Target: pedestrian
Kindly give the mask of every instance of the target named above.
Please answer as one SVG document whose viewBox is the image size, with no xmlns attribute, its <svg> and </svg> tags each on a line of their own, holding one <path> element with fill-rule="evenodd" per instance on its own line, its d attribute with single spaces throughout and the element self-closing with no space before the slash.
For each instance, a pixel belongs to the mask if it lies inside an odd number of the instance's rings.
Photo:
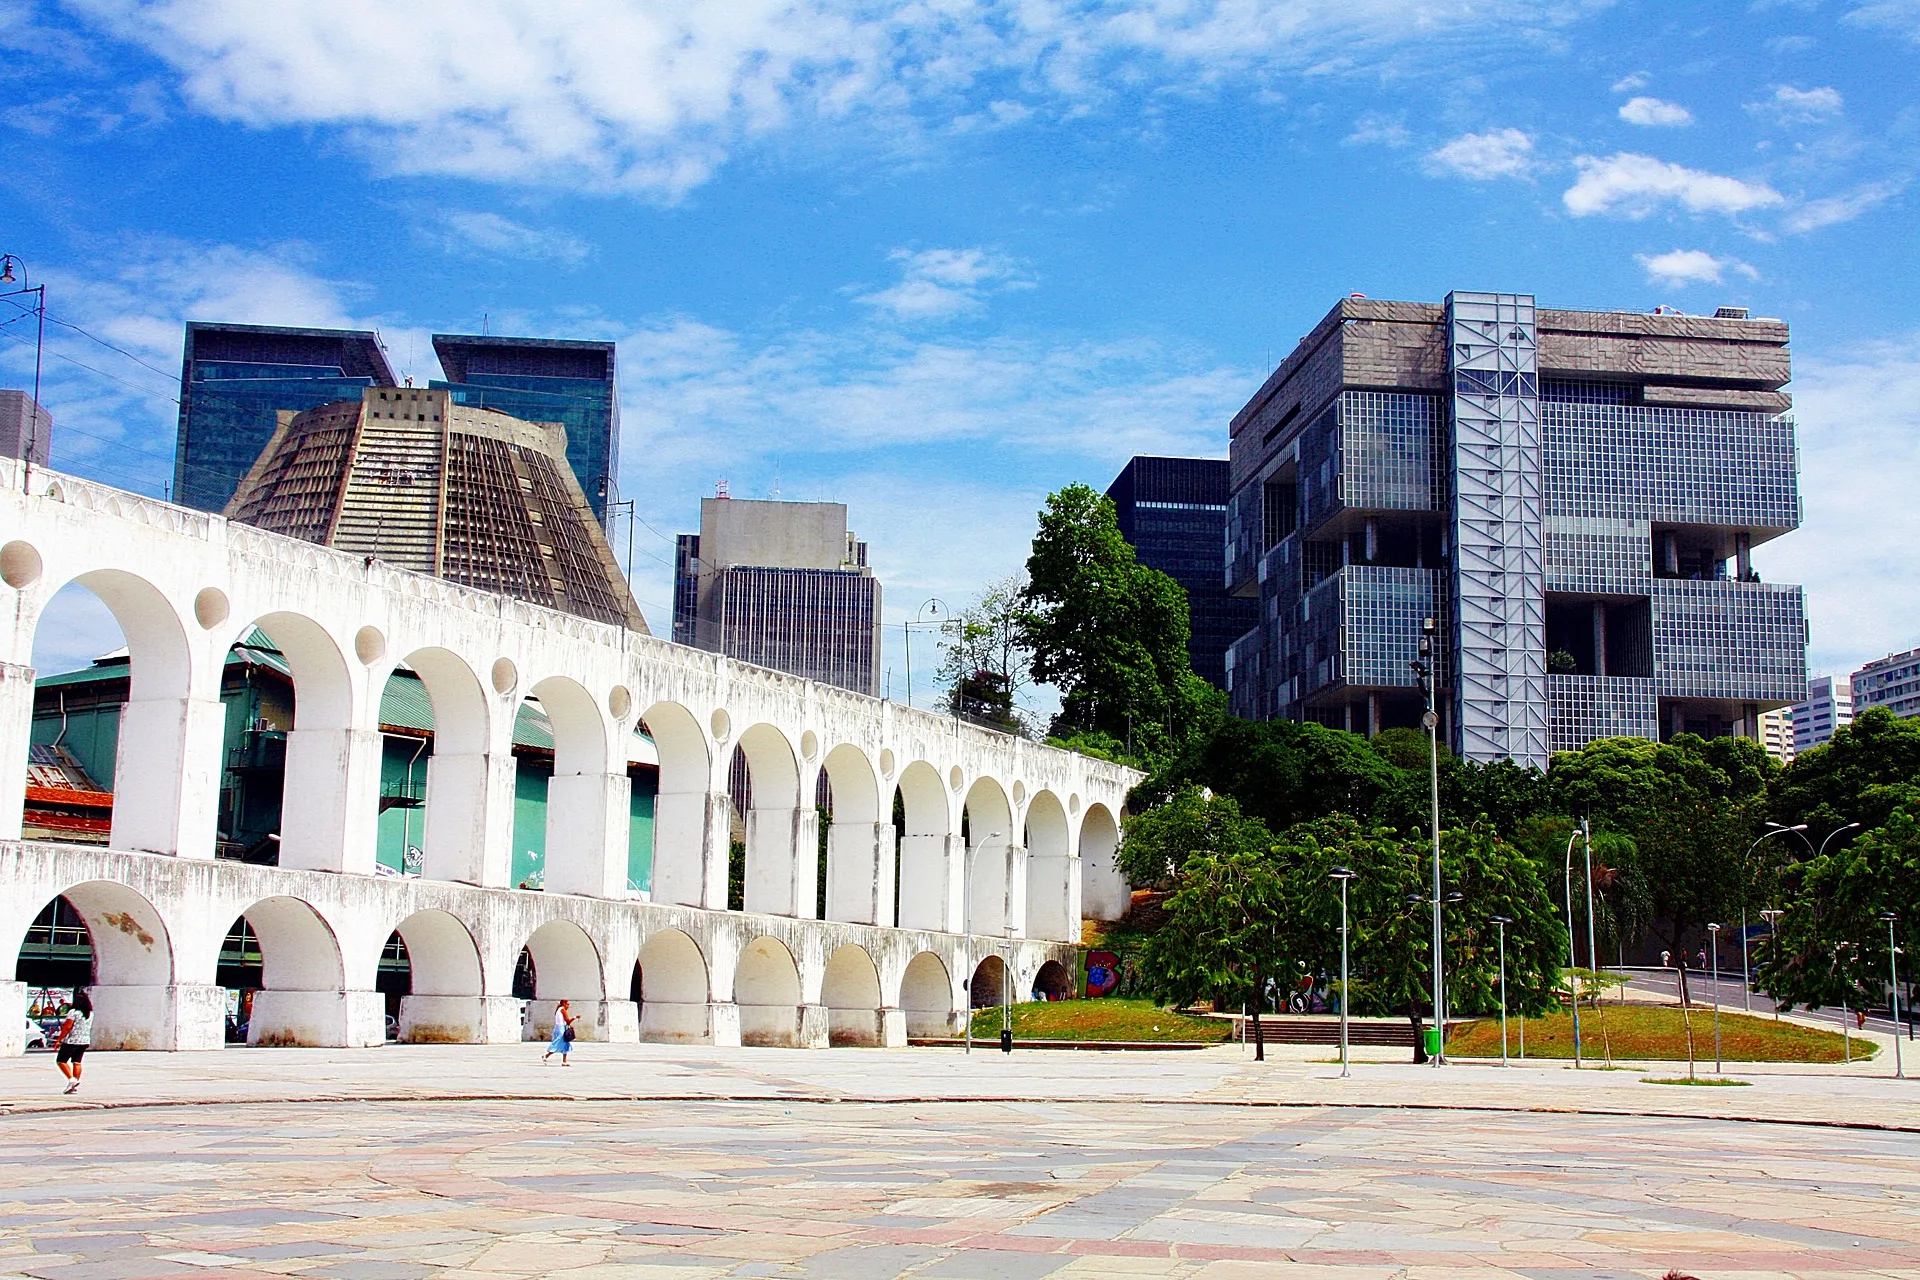
<svg viewBox="0 0 1920 1280">
<path fill-rule="evenodd" d="M 561 1057 L 563 1066 L 569 1066 L 568 1055 L 576 1034 L 574 1024 L 577 1016 L 571 1012 L 568 1000 L 562 999 L 555 1008 L 553 1034 L 549 1048 L 543 1056 L 543 1064 L 557 1052 Z"/>
<path fill-rule="evenodd" d="M 69 1082 L 64 1092 L 71 1095 L 80 1089 L 83 1057 L 90 1043 L 92 1005 L 89 994 L 83 989 L 76 993 L 71 1007 L 55 1038 L 56 1062 L 61 1072 Z"/>
</svg>

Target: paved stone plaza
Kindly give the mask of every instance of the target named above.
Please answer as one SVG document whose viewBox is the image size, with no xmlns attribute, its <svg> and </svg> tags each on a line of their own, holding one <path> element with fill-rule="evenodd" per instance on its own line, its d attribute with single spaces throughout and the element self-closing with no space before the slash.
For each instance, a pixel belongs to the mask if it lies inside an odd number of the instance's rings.
<svg viewBox="0 0 1920 1280">
<path fill-rule="evenodd" d="M 1920 1277 L 1920 1083 L 1886 1080 L 1884 1062 L 1853 1073 L 1753 1072 L 1749 1088 L 1682 1089 L 1640 1083 L 1643 1073 L 1361 1063 L 1347 1082 L 1303 1052 L 1258 1067 L 1230 1048 L 1198 1052 L 961 1054 L 946 1050 L 803 1052 L 588 1045 L 572 1068 L 542 1067 L 531 1046 L 93 1055 L 83 1095 L 66 1100 L 44 1055 L 0 1064 L 0 1276 L 103 1280 L 162 1275 L 324 1277 L 328 1280 L 559 1274 L 591 1278 L 1184 1276 L 1471 1277 L 1878 1275 Z M 1772 1113 L 1796 1123 L 1711 1118 Z M 1836 1127 L 1880 1120 L 1899 1128 Z"/>
</svg>

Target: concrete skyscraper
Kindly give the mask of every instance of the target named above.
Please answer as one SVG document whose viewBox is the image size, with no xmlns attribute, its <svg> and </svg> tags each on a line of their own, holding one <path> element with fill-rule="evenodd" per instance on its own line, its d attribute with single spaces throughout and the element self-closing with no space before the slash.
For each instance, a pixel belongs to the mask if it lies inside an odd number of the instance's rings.
<svg viewBox="0 0 1920 1280">
<path fill-rule="evenodd" d="M 1258 602 L 1228 594 L 1224 582 L 1226 509 L 1230 493 L 1230 469 L 1227 460 L 1138 456 L 1132 458 L 1105 492 L 1115 504 L 1118 526 L 1141 563 L 1170 575 L 1185 588 L 1189 599 L 1191 631 L 1189 651 L 1194 671 L 1219 688 L 1225 689 L 1225 654 L 1230 645 L 1257 621 Z"/>
<path fill-rule="evenodd" d="M 1544 766 L 1550 754 L 1610 735 L 1667 739 L 1677 733 L 1760 735 L 1760 713 L 1804 697 L 1806 629 L 1800 588 L 1760 582 L 1749 561 L 1750 549 L 1800 523 L 1786 325 L 1727 307 L 1714 317 L 1537 309 L 1531 295 L 1454 292 L 1441 304 L 1346 299 L 1320 322 L 1232 421 L 1227 580 L 1234 592 L 1260 600 L 1262 620 L 1229 651 L 1230 701 L 1240 716 L 1308 720 L 1365 731 L 1419 723 L 1422 705 L 1412 664 L 1425 618 L 1435 620 L 1441 734 L 1463 757 Z"/>
<path fill-rule="evenodd" d="M 881 587 L 866 562 L 866 546 L 847 530 L 847 509 L 843 504 L 739 500 L 720 497 L 702 499 L 700 535 L 680 535 L 677 547 L 673 640 L 745 661 L 868 694 L 879 693 Z"/>
<path fill-rule="evenodd" d="M 338 401 L 297 414 L 282 412 L 280 426 L 225 511 L 231 519 L 597 620 L 645 631 L 647 627 L 565 457 L 565 432 L 556 424 L 523 421 L 497 411 L 460 406 L 449 390 L 410 388 L 366 388 L 358 399 Z"/>
<path fill-rule="evenodd" d="M 376 334 L 372 332 L 196 322 L 186 324 L 172 498 L 180 504 L 212 512 L 222 511 L 277 429 L 279 411 L 301 411 L 343 399 L 358 399 L 364 387 L 394 387 L 397 382 Z"/>
<path fill-rule="evenodd" d="M 1837 730 L 1852 723 L 1854 711 L 1851 681 L 1846 677 L 1823 675 L 1808 679 L 1805 699 L 1791 708 L 1793 747 L 1796 754 L 1808 751 L 1830 740 Z"/>
</svg>

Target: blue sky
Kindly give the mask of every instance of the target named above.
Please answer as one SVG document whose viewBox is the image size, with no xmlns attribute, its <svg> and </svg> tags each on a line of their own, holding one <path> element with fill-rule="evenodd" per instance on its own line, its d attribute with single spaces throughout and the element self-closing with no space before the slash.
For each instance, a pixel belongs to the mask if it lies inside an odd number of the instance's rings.
<svg viewBox="0 0 1920 1280">
<path fill-rule="evenodd" d="M 54 326 L 44 399 L 56 415 L 56 466 L 153 494 L 169 479 L 182 320 L 376 326 L 399 368 L 436 377 L 426 335 L 439 329 L 619 340 L 625 490 L 645 515 L 633 547 L 636 590 L 657 630 L 666 628 L 672 537 L 724 476 L 736 496 L 843 500 L 872 551 L 896 623 L 934 594 L 956 605 L 1021 563 L 1043 495 L 1074 479 L 1104 486 L 1133 452 L 1225 454 L 1227 420 L 1300 336 L 1345 293 L 1437 300 L 1450 288 L 1531 290 L 1547 305 L 1710 310 L 1728 302 L 1792 322 L 1807 525 L 1755 555 L 1765 577 L 1807 584 L 1815 671 L 1919 644 L 1920 370 L 1915 171 L 1920 165 L 1920 0 L 1779 0 L 1749 4 L 1478 0 L 727 0 L 277 0 L 0 0 L 0 184 L 7 204 L 0 244 L 49 285 L 49 311 L 123 350 Z M 19 386 L 32 350 L 0 342 L 0 377 Z M 75 611 L 68 657 L 94 647 L 98 617 Z M 888 639 L 897 697 L 904 693 L 897 628 Z"/>
</svg>

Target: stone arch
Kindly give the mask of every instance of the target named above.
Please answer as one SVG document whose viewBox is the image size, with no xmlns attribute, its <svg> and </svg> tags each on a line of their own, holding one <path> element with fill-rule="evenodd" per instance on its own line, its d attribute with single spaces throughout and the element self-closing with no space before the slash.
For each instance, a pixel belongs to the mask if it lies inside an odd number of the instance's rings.
<svg viewBox="0 0 1920 1280">
<path fill-rule="evenodd" d="M 1035 975 L 1032 986 L 1034 996 L 1050 1001 L 1072 999 L 1074 992 L 1073 974 L 1064 964 L 1057 960 L 1049 959 L 1041 965 Z"/>
<path fill-rule="evenodd" d="M 398 1039 L 415 1043 L 484 1043 L 488 1039 L 487 999 L 479 950 L 467 925 L 448 912 L 429 908 L 414 912 L 399 923 L 394 931 L 402 938 L 409 964 L 409 990 L 400 1003 Z"/>
<path fill-rule="evenodd" d="M 904 1013 L 908 1037 L 943 1037 L 954 1033 L 954 996 L 950 971 L 937 953 L 923 951 L 913 956 L 903 973 L 899 1004 Z"/>
<path fill-rule="evenodd" d="M 261 948 L 261 986 L 253 995 L 246 1020 L 248 1045 L 336 1047 L 379 1043 L 384 1037 L 378 1026 L 363 1025 L 373 1005 L 362 999 L 362 1025 L 352 1025 L 340 949 L 333 929 L 311 904 L 290 895 L 263 898 L 239 913 Z"/>
<path fill-rule="evenodd" d="M 176 980 L 176 962 L 169 930 L 156 907 L 136 890 L 111 881 L 86 881 L 63 890 L 53 901 L 64 898 L 86 927 L 91 955 L 90 976 L 84 983 L 95 1005 L 93 1044 L 100 1048 L 134 1049 L 217 1048 L 221 1044 L 222 1026 L 217 1010 L 206 1002 L 182 1002 Z M 24 937 L 14 946 L 17 958 Z"/>
<path fill-rule="evenodd" d="M 827 1007 L 828 1041 L 831 1046 L 877 1046 L 884 1043 L 885 1033 L 881 1011 L 882 997 L 878 970 L 868 952 L 856 944 L 849 943 L 838 948 L 828 957 L 823 977 L 822 1002 Z"/>
<path fill-rule="evenodd" d="M 119 715 L 111 776 L 95 779 L 113 793 L 110 844 L 116 849 L 206 857 L 213 855 L 218 809 L 217 787 L 205 784 L 223 763 L 219 756 L 224 726 L 216 690 L 208 694 L 206 673 L 197 670 L 184 614 L 161 588 L 140 575 L 120 569 L 95 569 L 79 573 L 63 584 L 50 583 L 35 618 L 35 631 L 67 587 L 88 592 L 112 614 L 128 649 L 129 696 Z M 27 761 L 14 760 L 6 826 L 11 832 L 23 798 Z M 30 698 L 20 713 L 31 718 Z M 19 740 L 23 749 L 27 738 L 24 724 Z"/>
<path fill-rule="evenodd" d="M 997 1006 L 1002 1003 L 1007 967 L 999 954 L 988 954 L 978 961 L 973 970 L 968 986 L 968 1003 L 970 1008 L 975 1010 Z"/>
<path fill-rule="evenodd" d="M 557 1004 L 564 999 L 578 1018 L 575 1034 L 582 1040 L 606 1039 L 602 1013 L 604 985 L 600 953 L 587 932 L 572 921 L 552 919 L 535 930 L 523 947 L 531 955 L 536 977 L 535 994 L 528 1008 L 528 1037 L 543 1040 L 551 1037 Z"/>
<path fill-rule="evenodd" d="M 1105 805 L 1095 803 L 1088 806 L 1081 822 L 1079 844 L 1084 914 L 1090 918 L 1105 921 L 1119 920 L 1131 907 L 1131 888 L 1117 868 L 1115 857 L 1119 841 L 1119 829 L 1112 813 Z"/>
<path fill-rule="evenodd" d="M 719 810 L 711 788 L 712 766 L 707 735 L 698 717 L 684 705 L 662 701 L 647 709 L 640 718 L 659 756 L 659 788 L 655 803 L 651 898 L 656 902 L 707 907 L 725 906 L 726 868 L 724 856 L 712 856 L 727 847 L 726 815 Z"/>
<path fill-rule="evenodd" d="M 710 974 L 700 947 L 690 935 L 678 929 L 663 929 L 649 936 L 640 950 L 637 966 L 639 972 L 641 1040 L 672 1043 L 710 1043 Z"/>
<path fill-rule="evenodd" d="M 315 620 L 296 612 L 278 611 L 262 615 L 234 633 L 237 645 L 257 627 L 284 660 L 292 678 L 291 723 L 276 724 L 270 707 L 255 724 L 227 732 L 227 758 L 235 770 L 236 809 L 253 808 L 252 817 L 238 816 L 233 834 L 245 841 L 272 809 L 278 865 L 302 869 L 371 871 L 372 866 L 348 862 L 361 850 L 371 852 L 374 834 L 372 818 L 354 788 L 377 780 L 377 743 L 356 732 L 355 687 L 347 657 L 333 636 Z M 277 792 L 265 780 L 275 754 L 283 763 Z"/>
<path fill-rule="evenodd" d="M 734 972 L 734 1002 L 738 1010 L 742 1043 L 748 1045 L 796 1047 L 801 1044 L 800 1027 L 801 983 L 797 966 L 787 946 L 771 936 L 763 935 L 754 939 L 740 954 Z"/>
<path fill-rule="evenodd" d="M 887 926 L 893 923 L 896 840 L 891 815 L 880 813 L 880 779 L 864 752 L 852 744 L 840 744 L 827 753 L 822 768 L 828 778 L 832 800 L 827 852 L 826 919 Z"/>
<path fill-rule="evenodd" d="M 1046 789 L 1034 794 L 1025 818 L 1026 874 L 1026 900 L 1025 936 L 1064 942 L 1080 941 L 1080 915 L 1075 897 L 1076 867 L 1072 852 L 1068 814 L 1058 797 Z"/>
<path fill-rule="evenodd" d="M 598 700 L 580 683 L 567 677 L 549 676 L 532 687 L 550 723 L 554 742 L 553 772 L 547 783 L 544 887 L 553 892 L 614 896 L 623 894 L 626 879 L 627 781 L 624 753 L 615 768 L 609 724 Z"/>
<path fill-rule="evenodd" d="M 763 722 L 749 726 L 738 738 L 737 757 L 745 760 L 747 810 L 744 816 L 744 907 L 745 911 L 811 919 L 816 909 L 818 818 L 811 797 L 801 796 L 799 757 L 784 733 L 773 725 Z"/>
<path fill-rule="evenodd" d="M 954 932 L 961 927 L 959 850 L 954 837 L 947 787 L 933 764 L 917 759 L 903 768 L 898 785 L 905 825 L 899 839 L 898 870 L 898 922 L 902 927 Z"/>
<path fill-rule="evenodd" d="M 431 703 L 432 741 L 425 772 L 422 874 L 431 878 L 487 885 L 504 885 L 508 876 L 510 843 L 505 834 L 487 831 L 487 801 L 497 763 L 493 757 L 489 700 L 479 676 L 461 656 L 445 648 L 425 647 L 409 653 L 403 663 L 417 676 Z"/>
<path fill-rule="evenodd" d="M 965 806 L 967 838 L 967 932 L 1001 938 L 1010 924 L 1018 933 L 1024 926 L 1024 869 L 1020 862 L 1011 804 L 998 781 L 984 777 L 977 779 L 967 793 Z"/>
</svg>

